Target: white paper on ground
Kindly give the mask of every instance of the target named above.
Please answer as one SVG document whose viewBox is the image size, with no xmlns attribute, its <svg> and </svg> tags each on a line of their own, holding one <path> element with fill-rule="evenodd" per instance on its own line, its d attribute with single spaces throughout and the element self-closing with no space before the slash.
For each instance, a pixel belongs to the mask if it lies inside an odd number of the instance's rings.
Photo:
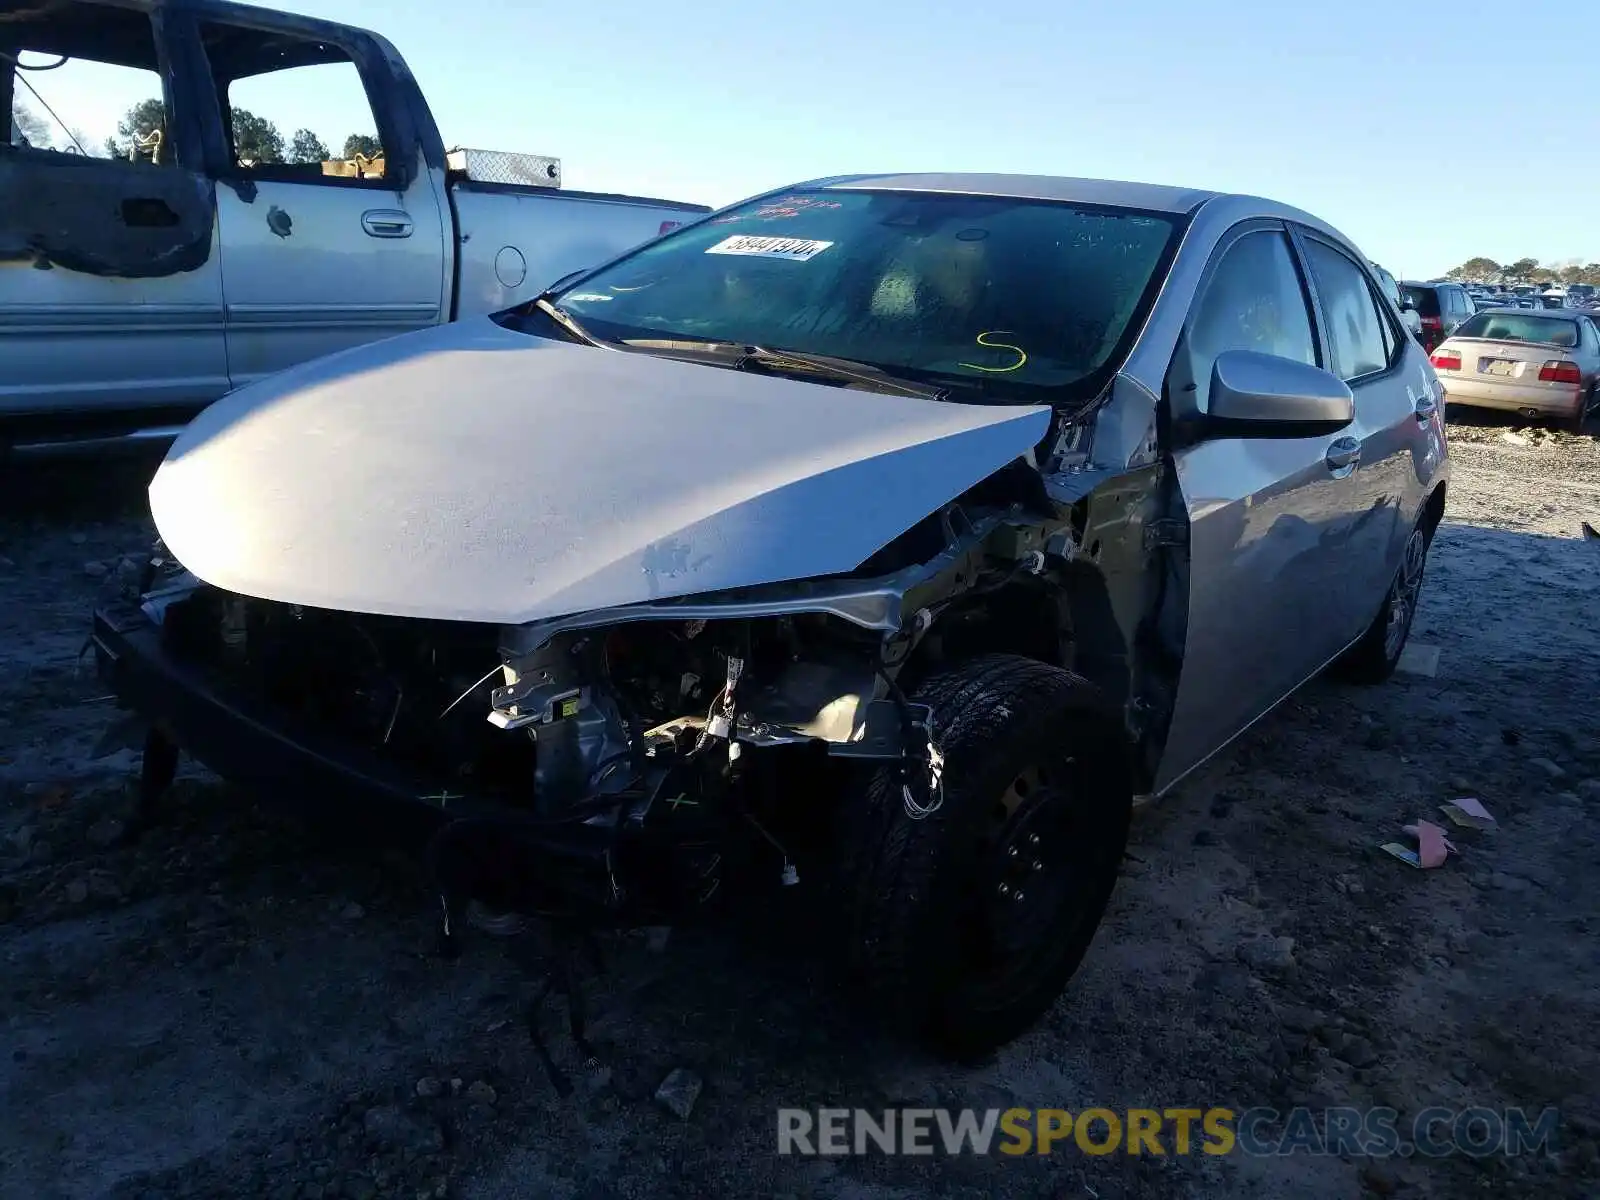
<svg viewBox="0 0 1600 1200">
<path fill-rule="evenodd" d="M 1436 677 L 1441 651 L 1441 647 L 1417 643 L 1410 643 L 1404 648 L 1395 670 L 1405 673 L 1426 677 Z"/>
</svg>

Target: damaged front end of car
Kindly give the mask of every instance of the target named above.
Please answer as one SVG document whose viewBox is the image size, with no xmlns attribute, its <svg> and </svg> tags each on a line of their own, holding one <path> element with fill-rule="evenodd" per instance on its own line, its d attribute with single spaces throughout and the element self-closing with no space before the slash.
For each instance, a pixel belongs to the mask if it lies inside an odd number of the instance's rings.
<svg viewBox="0 0 1600 1200">
<path fill-rule="evenodd" d="M 730 882 L 790 886 L 825 847 L 835 808 L 863 767 L 897 771 L 907 816 L 919 819 L 940 806 L 940 757 L 925 708 L 907 697 L 937 664 L 995 648 L 1067 662 L 1072 631 L 1062 578 L 1078 569 L 1085 506 L 1053 503 L 1030 462 L 1021 459 L 902 534 L 852 574 L 628 605 L 511 625 L 358 614 L 253 598 L 205 584 L 159 553 L 140 598 L 96 613 L 94 641 L 102 669 L 126 704 L 147 715 L 164 737 L 230 779 L 323 808 L 365 799 L 381 828 L 416 827 L 432 838 L 446 888 L 507 912 L 570 914 L 615 924 L 673 923 L 714 900 Z"/>
</svg>

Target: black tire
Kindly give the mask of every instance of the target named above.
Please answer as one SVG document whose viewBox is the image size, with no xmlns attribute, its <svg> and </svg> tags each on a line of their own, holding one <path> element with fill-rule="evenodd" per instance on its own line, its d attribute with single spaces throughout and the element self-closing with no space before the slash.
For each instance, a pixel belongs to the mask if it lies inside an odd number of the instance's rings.
<svg viewBox="0 0 1600 1200">
<path fill-rule="evenodd" d="M 970 1060 L 1014 1039 L 1049 1010 L 1082 960 L 1105 911 L 1126 847 L 1132 804 L 1126 735 L 1091 684 L 1059 668 L 1017 656 L 992 654 L 929 680 L 913 699 L 932 708 L 934 741 L 944 756 L 942 805 L 920 821 L 908 817 L 898 770 L 879 768 L 846 807 L 840 831 L 840 897 L 845 905 L 851 972 L 894 1025 L 942 1055 Z"/>
<path fill-rule="evenodd" d="M 1431 523 L 1426 518 L 1414 527 L 1383 603 L 1368 629 L 1335 665 L 1334 675 L 1347 682 L 1374 686 L 1387 681 L 1394 673 L 1408 640 L 1415 617 L 1433 531 Z"/>
<path fill-rule="evenodd" d="M 1569 425 L 1570 432 L 1581 435 L 1585 433 L 1587 423 L 1600 396 L 1600 383 L 1595 383 L 1581 402 L 1578 411 L 1570 420 Z"/>
</svg>

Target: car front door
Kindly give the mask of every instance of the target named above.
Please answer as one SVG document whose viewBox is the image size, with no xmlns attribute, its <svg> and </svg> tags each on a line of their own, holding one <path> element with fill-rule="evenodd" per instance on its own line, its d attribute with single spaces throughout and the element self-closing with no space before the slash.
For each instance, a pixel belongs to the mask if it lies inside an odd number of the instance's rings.
<svg viewBox="0 0 1600 1200">
<path fill-rule="evenodd" d="M 223 133 L 217 172 L 229 373 L 235 386 L 328 353 L 447 320 L 446 220 L 430 173 L 420 167 L 414 147 L 397 145 L 400 124 L 370 97 L 390 95 L 381 63 L 369 61 L 371 48 L 316 39 L 301 32 L 304 22 L 255 11 L 236 19 L 222 6 L 195 23 L 200 46 L 216 85 L 217 122 Z"/>
<path fill-rule="evenodd" d="M 69 1 L 9 12 L 0 25 L 0 97 L 10 106 L 10 136 L 0 144 L 0 265 L 0 346 L 0 414 L 91 415 L 95 412 L 193 408 L 227 391 L 221 281 L 212 186 L 205 176 L 193 105 L 146 10 Z"/>
<path fill-rule="evenodd" d="M 1188 623 L 1178 691 L 1155 786 L 1162 791 L 1220 748 L 1326 663 L 1345 643 L 1354 605 L 1341 548 L 1349 538 L 1360 439 L 1341 433 L 1301 438 L 1211 438 L 1173 448 L 1172 455 L 1190 526 Z M 1230 229 L 1211 256 L 1163 389 L 1168 410 L 1207 411 L 1211 366 L 1222 350 L 1253 350 L 1323 366 L 1327 357 L 1315 333 L 1309 291 L 1288 233 L 1282 223 L 1255 221 Z"/>
<path fill-rule="evenodd" d="M 1435 400 L 1420 355 L 1408 354 L 1408 343 L 1390 317 L 1366 271 L 1346 249 L 1316 232 L 1296 227 L 1296 237 L 1313 286 L 1314 304 L 1330 369 L 1350 386 L 1356 402 L 1356 423 L 1346 432 L 1360 440 L 1360 455 L 1350 479 L 1352 508 L 1348 542 L 1340 548 L 1349 576 L 1352 606 L 1344 615 L 1346 641 L 1359 637 L 1382 604 L 1422 500 L 1417 459 L 1427 454 L 1431 435 L 1427 426 Z"/>
</svg>

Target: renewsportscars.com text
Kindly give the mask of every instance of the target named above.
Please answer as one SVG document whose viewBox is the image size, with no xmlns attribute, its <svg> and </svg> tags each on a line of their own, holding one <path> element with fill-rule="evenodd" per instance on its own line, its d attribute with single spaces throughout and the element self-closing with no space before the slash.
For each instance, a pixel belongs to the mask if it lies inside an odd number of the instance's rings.
<svg viewBox="0 0 1600 1200">
<path fill-rule="evenodd" d="M 1064 1109 L 779 1109 L 777 1116 L 778 1153 L 785 1155 L 1044 1155 L 1058 1152 L 1097 1155 L 1342 1155 L 1423 1157 L 1552 1154 L 1559 1115 L 1553 1108 L 1531 1114 L 1517 1108 L 1428 1108 L 1406 1121 L 1392 1108 L 1271 1109 L 1183 1108 L 1114 1110 L 1096 1107 L 1074 1113 Z"/>
</svg>

